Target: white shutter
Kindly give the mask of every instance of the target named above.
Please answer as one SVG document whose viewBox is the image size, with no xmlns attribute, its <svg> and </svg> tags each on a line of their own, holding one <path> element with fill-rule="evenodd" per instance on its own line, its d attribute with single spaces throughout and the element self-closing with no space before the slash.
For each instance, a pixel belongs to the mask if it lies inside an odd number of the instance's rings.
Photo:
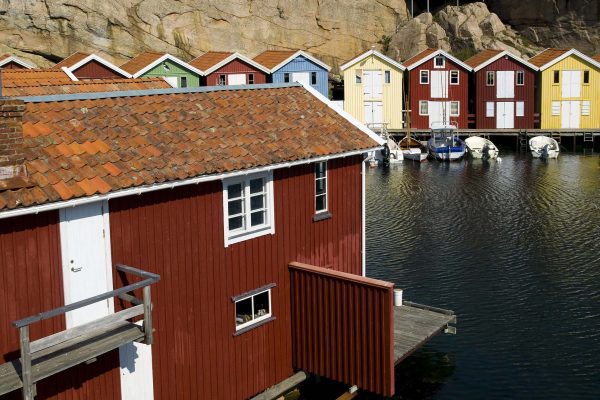
<svg viewBox="0 0 600 400">
<path fill-rule="evenodd" d="M 292 80 L 293 82 L 297 82 L 306 85 L 310 85 L 309 74 L 308 72 L 295 72 L 293 73 L 292 74 Z"/>
<path fill-rule="evenodd" d="M 555 116 L 560 116 L 561 104 L 559 101 L 552 101 L 552 115 Z"/>
<path fill-rule="evenodd" d="M 229 74 L 227 80 L 227 84 L 230 85 L 245 85 L 246 83 L 246 74 Z"/>
<path fill-rule="evenodd" d="M 571 71 L 571 82 L 570 97 L 574 98 L 578 98 L 581 97 L 581 71 Z"/>
<path fill-rule="evenodd" d="M 497 98 L 514 98 L 514 71 L 497 71 L 496 75 L 497 79 L 496 85 L 497 89 Z"/>
<path fill-rule="evenodd" d="M 163 79 L 172 87 L 177 88 L 178 86 L 178 78 L 175 76 L 163 76 Z"/>
<path fill-rule="evenodd" d="M 572 90 L 572 85 L 571 83 L 573 75 L 572 72 L 574 71 L 562 71 L 561 93 L 562 97 L 565 98 L 570 98 L 572 97 L 571 88 Z"/>
<path fill-rule="evenodd" d="M 373 96 L 372 92 L 373 88 L 373 72 L 375 71 L 365 71 L 367 70 L 363 71 L 363 78 L 362 82 L 363 86 L 363 93 L 365 98 L 372 98 Z"/>
<path fill-rule="evenodd" d="M 373 105 L 373 123 L 375 123 L 380 124 L 384 122 L 383 119 L 383 106 L 382 102 L 374 102 Z"/>
<path fill-rule="evenodd" d="M 583 101 L 581 106 L 581 115 L 584 116 L 589 116 L 590 114 L 590 101 Z"/>
<path fill-rule="evenodd" d="M 364 123 L 367 124 L 373 123 L 373 119 L 372 104 L 371 102 L 364 102 Z"/>
<path fill-rule="evenodd" d="M 431 71 L 431 82 L 430 86 L 431 86 L 430 92 L 432 98 L 444 98 L 448 97 L 448 71 Z"/>
<path fill-rule="evenodd" d="M 581 126 L 579 126 L 580 118 L 580 102 L 578 101 L 571 101 L 570 114 L 570 128 L 577 129 Z"/>
<path fill-rule="evenodd" d="M 516 108 L 515 115 L 518 117 L 523 117 L 524 115 L 524 102 L 520 101 L 518 102 L 516 102 Z"/>
<path fill-rule="evenodd" d="M 375 98 L 381 98 L 383 94 L 383 72 L 381 71 L 373 71 L 372 80 L 373 85 L 372 90 L 372 97 Z"/>
<path fill-rule="evenodd" d="M 486 117 L 494 117 L 494 102 L 486 102 Z"/>
</svg>

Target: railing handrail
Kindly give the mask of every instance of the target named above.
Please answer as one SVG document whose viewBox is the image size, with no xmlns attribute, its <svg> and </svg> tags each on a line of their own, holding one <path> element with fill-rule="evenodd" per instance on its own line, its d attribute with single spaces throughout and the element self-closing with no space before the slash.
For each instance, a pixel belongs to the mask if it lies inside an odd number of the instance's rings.
<svg viewBox="0 0 600 400">
<path fill-rule="evenodd" d="M 42 321 L 91 304 L 124 294 L 128 292 L 148 286 L 159 281 L 160 277 L 159 275 L 121 264 L 117 264 L 116 270 L 141 277 L 146 279 L 120 288 L 63 306 L 15 321 L 11 324 L 15 327 L 20 328 L 30 325 L 36 322 Z"/>
</svg>

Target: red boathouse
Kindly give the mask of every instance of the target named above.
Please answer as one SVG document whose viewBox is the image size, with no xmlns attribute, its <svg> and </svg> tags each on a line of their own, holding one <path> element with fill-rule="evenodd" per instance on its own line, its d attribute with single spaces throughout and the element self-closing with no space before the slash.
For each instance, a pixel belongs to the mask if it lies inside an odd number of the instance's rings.
<svg viewBox="0 0 600 400">
<path fill-rule="evenodd" d="M 534 128 L 535 99 L 535 80 L 537 67 L 507 51 L 487 49 L 465 61 L 466 64 L 473 68 L 473 83 L 475 87 L 475 115 L 477 129 L 527 129 Z"/>
<path fill-rule="evenodd" d="M 79 52 L 77 52 L 64 59 L 52 67 L 54 69 L 62 69 L 75 80 L 88 79 L 103 79 L 132 78 L 130 74 L 113 64 L 98 55 Z"/>
<path fill-rule="evenodd" d="M 411 116 L 410 114 L 411 128 L 418 129 L 429 129 L 432 124 L 451 124 L 456 125 L 460 128 L 466 128 L 468 124 L 469 92 L 469 74 L 472 68 L 444 51 L 429 48 L 403 62 L 408 72 L 408 85 Z"/>
<path fill-rule="evenodd" d="M 260 64 L 238 53 L 210 51 L 190 61 L 189 64 L 205 73 L 202 79 L 202 86 L 248 85 L 266 83 L 269 70 Z"/>
</svg>

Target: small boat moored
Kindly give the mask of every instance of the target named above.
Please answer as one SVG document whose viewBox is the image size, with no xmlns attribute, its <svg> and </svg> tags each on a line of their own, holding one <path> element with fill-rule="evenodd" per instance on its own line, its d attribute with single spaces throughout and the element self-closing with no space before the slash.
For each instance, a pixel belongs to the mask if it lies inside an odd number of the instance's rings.
<svg viewBox="0 0 600 400">
<path fill-rule="evenodd" d="M 494 145 L 492 141 L 486 138 L 481 137 L 477 136 L 473 136 L 465 139 L 465 143 L 467 151 L 473 159 L 496 159 L 499 153 L 498 148 Z"/>
<path fill-rule="evenodd" d="M 558 158 L 560 150 L 560 146 L 556 140 L 550 137 L 544 136 L 537 136 L 529 139 L 529 145 L 531 153 L 534 158 Z"/>
<path fill-rule="evenodd" d="M 428 149 L 431 156 L 439 160 L 445 161 L 458 160 L 464 156 L 466 148 L 464 141 L 458 137 L 457 128 L 455 125 L 434 123 L 431 127 L 431 137 L 428 141 Z"/>
<path fill-rule="evenodd" d="M 404 158 L 409 160 L 421 162 L 427 158 L 428 154 L 427 147 L 419 141 L 409 136 L 406 136 L 397 143 L 402 153 Z"/>
</svg>

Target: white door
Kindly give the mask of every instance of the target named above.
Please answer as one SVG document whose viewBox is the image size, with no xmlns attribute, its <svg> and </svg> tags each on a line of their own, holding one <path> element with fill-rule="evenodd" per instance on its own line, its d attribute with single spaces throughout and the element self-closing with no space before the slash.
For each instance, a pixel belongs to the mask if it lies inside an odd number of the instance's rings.
<svg viewBox="0 0 600 400">
<path fill-rule="evenodd" d="M 246 83 L 246 74 L 229 74 L 228 77 L 228 85 L 245 85 Z"/>
<path fill-rule="evenodd" d="M 496 119 L 496 128 L 514 129 L 514 102 L 497 102 Z"/>
<path fill-rule="evenodd" d="M 429 126 L 431 127 L 433 123 L 444 124 L 450 124 L 450 102 L 434 102 L 430 101 L 428 104 L 429 120 Z"/>
<path fill-rule="evenodd" d="M 365 119 L 364 117 L 365 124 L 383 124 L 383 102 L 364 102 L 364 107 Z"/>
<path fill-rule="evenodd" d="M 60 231 L 63 268 L 62 267 L 63 276 L 65 304 L 70 304 L 112 290 L 112 272 L 110 256 L 110 249 L 108 209 L 108 202 L 99 201 L 93 203 L 61 209 L 60 214 Z M 103 317 L 113 312 L 113 299 L 103 301 L 66 313 L 66 326 L 69 328 L 89 322 L 95 319 Z"/>
<path fill-rule="evenodd" d="M 562 71 L 562 79 L 561 92 L 563 98 L 575 98 L 580 97 L 581 93 L 581 71 Z"/>
<path fill-rule="evenodd" d="M 377 98 L 381 98 L 383 93 L 383 72 L 379 70 L 364 70 L 363 73 L 363 92 L 365 99 Z"/>
<path fill-rule="evenodd" d="M 153 400 L 153 381 L 152 358 L 152 346 L 141 343 L 132 342 L 120 347 L 119 349 L 121 384 L 121 400 Z M 142 324 L 143 320 L 137 323 Z"/>
<path fill-rule="evenodd" d="M 164 76 L 163 78 L 170 86 L 175 88 L 178 87 L 178 78 L 176 77 Z"/>
<path fill-rule="evenodd" d="M 561 128 L 571 129 L 575 129 L 579 128 L 580 118 L 580 101 L 563 101 L 561 109 Z"/>
<path fill-rule="evenodd" d="M 292 81 L 300 83 L 304 85 L 310 85 L 309 73 L 307 72 L 303 72 L 297 73 L 299 72 L 295 72 L 293 73 L 292 74 Z"/>
<path fill-rule="evenodd" d="M 497 98 L 514 98 L 515 76 L 515 71 L 497 71 L 497 80 L 496 84 L 497 94 Z"/>
<path fill-rule="evenodd" d="M 432 98 L 448 98 L 448 71 L 431 71 L 430 73 L 431 77 L 430 82 L 430 93 Z"/>
</svg>

